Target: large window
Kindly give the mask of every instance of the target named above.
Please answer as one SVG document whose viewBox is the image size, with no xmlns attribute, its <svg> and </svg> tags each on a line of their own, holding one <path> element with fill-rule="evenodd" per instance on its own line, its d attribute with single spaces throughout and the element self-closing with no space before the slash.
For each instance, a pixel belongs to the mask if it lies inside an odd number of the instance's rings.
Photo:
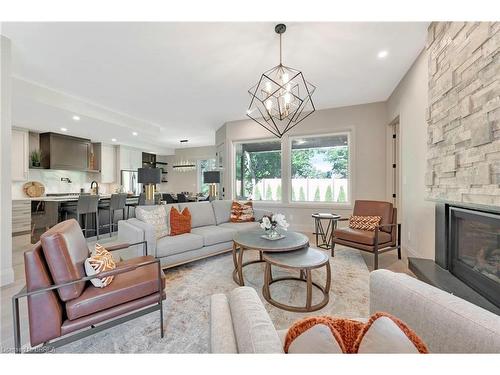
<svg viewBox="0 0 500 375">
<path fill-rule="evenodd" d="M 203 194 L 203 195 L 207 195 L 209 192 L 209 184 L 207 184 L 203 183 L 203 172 L 207 171 L 211 171 L 216 169 L 216 160 L 215 158 L 213 159 L 208 159 L 198 160 L 197 173 L 198 171 L 198 182 L 199 192 Z"/>
<path fill-rule="evenodd" d="M 238 199 L 246 199 L 272 201 L 281 201 L 282 194 L 281 177 L 281 142 L 277 140 L 271 141 L 264 141 L 235 144 L 235 197 Z"/>
<path fill-rule="evenodd" d="M 346 203 L 350 202 L 349 191 L 349 134 L 337 134 L 337 135 L 291 138 L 291 202 L 325 202 Z"/>
</svg>

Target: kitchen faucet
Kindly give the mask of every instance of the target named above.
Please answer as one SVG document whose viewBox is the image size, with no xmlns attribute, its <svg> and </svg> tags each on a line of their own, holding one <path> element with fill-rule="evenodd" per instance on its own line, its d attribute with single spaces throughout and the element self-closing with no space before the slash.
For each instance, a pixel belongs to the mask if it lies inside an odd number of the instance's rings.
<svg viewBox="0 0 500 375">
<path fill-rule="evenodd" d="M 95 193 L 95 195 L 98 195 L 99 193 L 99 186 L 97 181 L 93 180 L 91 183 L 90 187 L 91 191 Z M 95 183 L 95 187 L 94 189 L 94 185 Z"/>
</svg>

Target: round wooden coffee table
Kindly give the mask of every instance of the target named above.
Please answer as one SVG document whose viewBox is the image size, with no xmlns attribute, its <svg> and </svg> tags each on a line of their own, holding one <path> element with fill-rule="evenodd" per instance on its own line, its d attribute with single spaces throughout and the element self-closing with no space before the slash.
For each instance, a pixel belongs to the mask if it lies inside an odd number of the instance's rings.
<svg viewBox="0 0 500 375">
<path fill-rule="evenodd" d="M 284 238 L 273 240 L 262 238 L 265 233 L 264 229 L 251 231 L 239 232 L 233 237 L 233 260 L 234 266 L 233 275 L 233 279 L 239 286 L 244 286 L 243 267 L 253 263 L 263 262 L 262 252 L 288 252 L 304 248 L 309 246 L 309 242 L 308 237 L 300 233 L 289 231 L 283 231 Z M 254 250 L 259 251 L 259 259 L 245 262 L 243 262 L 243 253 L 247 250 Z"/>
<path fill-rule="evenodd" d="M 319 310 L 328 304 L 329 300 L 329 293 L 331 281 L 331 270 L 328 255 L 317 249 L 308 247 L 301 250 L 286 252 L 275 253 L 267 252 L 263 252 L 263 259 L 266 263 L 265 273 L 264 278 L 263 295 L 267 302 L 277 307 L 288 311 L 297 312 L 309 312 Z M 292 306 L 278 302 L 272 298 L 270 291 L 270 285 L 277 282 L 286 280 L 294 280 L 306 282 L 306 301 L 305 306 Z M 288 276 L 273 279 L 272 274 L 272 265 L 283 268 L 297 270 L 301 273 L 299 277 Z M 312 281 L 312 277 L 311 270 L 322 267 L 326 267 L 326 283 L 324 287 Z M 322 301 L 312 306 L 312 288 L 313 286 L 320 290 L 323 295 Z"/>
</svg>

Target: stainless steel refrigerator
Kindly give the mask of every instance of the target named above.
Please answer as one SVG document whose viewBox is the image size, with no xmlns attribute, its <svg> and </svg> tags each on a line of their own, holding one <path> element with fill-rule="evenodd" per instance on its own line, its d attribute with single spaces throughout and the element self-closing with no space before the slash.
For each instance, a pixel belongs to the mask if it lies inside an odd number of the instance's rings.
<svg viewBox="0 0 500 375">
<path fill-rule="evenodd" d="M 127 193 L 131 193 L 134 195 L 139 195 L 142 191 L 142 187 L 140 183 L 138 181 L 138 172 L 135 170 L 121 170 L 121 184 L 123 188 L 123 191 Z"/>
</svg>

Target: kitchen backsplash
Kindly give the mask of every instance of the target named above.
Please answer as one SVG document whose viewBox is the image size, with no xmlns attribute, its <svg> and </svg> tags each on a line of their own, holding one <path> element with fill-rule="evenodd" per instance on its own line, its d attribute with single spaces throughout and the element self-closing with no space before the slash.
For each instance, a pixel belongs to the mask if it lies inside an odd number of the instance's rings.
<svg viewBox="0 0 500 375">
<path fill-rule="evenodd" d="M 90 191 L 90 185 L 93 180 L 100 181 L 100 174 L 92 173 L 73 171 L 36 169 L 30 169 L 29 174 L 28 181 L 37 181 L 42 183 L 45 187 L 45 194 L 64 193 L 79 193 L 82 187 L 86 193 Z M 12 195 L 13 199 L 25 198 L 26 196 L 23 191 L 23 186 L 26 182 L 12 182 Z M 103 184 L 99 183 L 99 191 L 102 193 L 110 193 L 116 188 L 116 184 Z M 72 182 L 61 181 L 61 178 L 67 178 Z"/>
</svg>

